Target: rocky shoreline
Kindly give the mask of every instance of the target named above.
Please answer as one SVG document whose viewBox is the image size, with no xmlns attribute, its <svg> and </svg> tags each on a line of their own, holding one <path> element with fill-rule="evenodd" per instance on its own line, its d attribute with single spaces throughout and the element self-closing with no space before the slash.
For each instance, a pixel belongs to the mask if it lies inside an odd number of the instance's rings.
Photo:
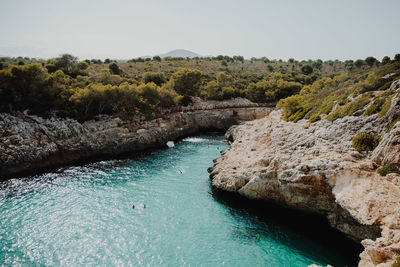
<svg viewBox="0 0 400 267">
<path fill-rule="evenodd" d="M 3 179 L 15 176 L 31 174 L 47 169 L 81 162 L 86 160 L 113 157 L 140 152 L 145 150 L 163 147 L 168 140 L 176 140 L 198 132 L 212 130 L 223 131 L 242 120 L 249 120 L 265 116 L 272 108 L 262 107 L 243 99 L 236 99 L 229 101 L 224 101 L 210 105 L 201 104 L 193 105 L 190 112 L 178 112 L 167 114 L 160 118 L 151 120 L 133 121 L 124 121 L 117 117 L 104 116 L 98 119 L 80 123 L 76 120 L 55 118 L 47 119 L 18 112 L 12 115 L 5 113 L 0 114 L 0 178 Z"/>
<path fill-rule="evenodd" d="M 267 117 L 230 128 L 225 137 L 232 142 L 231 147 L 222 152 L 222 156 L 214 161 L 214 167 L 209 169 L 212 185 L 218 189 L 237 193 L 251 199 L 270 201 L 295 209 L 325 215 L 331 226 L 343 232 L 350 238 L 362 244 L 365 249 L 360 256 L 359 266 L 389 266 L 400 257 L 400 175 L 394 173 L 383 177 L 376 172 L 377 168 L 388 162 L 400 164 L 400 123 L 396 124 L 391 131 L 387 132 L 388 125 L 392 119 L 400 114 L 400 93 L 393 97 L 391 107 L 384 118 L 379 118 L 375 115 L 369 116 L 350 116 L 330 122 L 325 120 L 312 124 L 304 120 L 297 123 L 287 122 L 280 119 L 281 114 L 279 110 L 271 112 Z M 363 154 L 355 151 L 351 143 L 352 137 L 361 132 L 374 133 L 382 136 L 382 140 L 373 153 Z"/>
</svg>

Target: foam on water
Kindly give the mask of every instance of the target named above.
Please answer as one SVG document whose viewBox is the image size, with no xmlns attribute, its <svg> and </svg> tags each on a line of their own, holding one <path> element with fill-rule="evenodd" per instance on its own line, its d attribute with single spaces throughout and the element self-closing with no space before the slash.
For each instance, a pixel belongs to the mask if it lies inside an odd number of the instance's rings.
<svg viewBox="0 0 400 267">
<path fill-rule="evenodd" d="M 209 142 L 209 139 L 197 137 L 188 137 L 183 139 L 184 142 L 199 143 Z"/>
<path fill-rule="evenodd" d="M 32 265 L 79 266 L 83 265 L 102 266 L 304 266 L 313 263 L 324 265 L 328 263 L 340 266 L 357 263 L 357 253 L 349 252 L 342 243 L 337 248 L 331 244 L 336 241 L 326 235 L 329 244 L 311 238 L 306 234 L 274 220 L 269 214 L 281 215 L 280 210 L 251 213 L 241 200 L 238 205 L 216 194 L 211 190 L 207 169 L 221 149 L 227 148 L 220 137 L 200 136 L 185 139 L 174 148 L 156 152 L 136 160 L 121 160 L 105 161 L 62 169 L 57 172 L 17 179 L 13 179 L 0 183 L 0 265 Z M 295 217 L 284 221 L 297 221 Z"/>
</svg>

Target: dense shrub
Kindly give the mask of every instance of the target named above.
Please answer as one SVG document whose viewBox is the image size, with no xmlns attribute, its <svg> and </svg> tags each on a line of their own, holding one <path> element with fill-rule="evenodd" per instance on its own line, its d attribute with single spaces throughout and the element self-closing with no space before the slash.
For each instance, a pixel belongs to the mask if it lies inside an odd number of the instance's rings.
<svg viewBox="0 0 400 267">
<path fill-rule="evenodd" d="M 157 72 L 145 72 L 143 75 L 143 79 L 144 83 L 154 82 L 155 84 L 159 86 L 167 81 L 163 73 Z"/>
<path fill-rule="evenodd" d="M 339 103 L 345 103 L 349 93 L 346 88 L 338 89 L 348 78 L 345 74 L 336 76 L 333 78 L 325 78 L 315 81 L 313 84 L 304 86 L 301 90 L 299 94 L 279 101 L 278 106 L 282 108 L 283 112 L 282 118 L 291 121 L 297 121 L 303 118 L 308 119 L 313 117 L 313 120 L 318 118 L 322 114 L 329 114 L 334 106 Z"/>
<path fill-rule="evenodd" d="M 388 98 L 382 106 L 380 111 L 378 115 L 379 118 L 380 116 L 380 118 L 386 115 L 387 111 L 389 110 L 391 105 L 391 101 L 393 96 L 392 96 Z"/>
<path fill-rule="evenodd" d="M 275 101 L 289 96 L 299 92 L 302 87 L 300 83 L 292 81 L 288 81 L 289 79 L 288 77 L 280 73 L 275 72 L 268 75 L 265 80 L 254 83 L 255 82 L 250 83 L 246 89 L 246 97 L 251 100 L 255 102 L 264 102 Z"/>
<path fill-rule="evenodd" d="M 378 145 L 380 141 L 381 140 L 379 136 L 372 135 L 372 134 L 365 133 L 361 133 L 353 137 L 352 141 L 352 145 L 355 150 L 359 152 L 368 151 L 366 152 L 371 151 L 375 149 Z"/>
<path fill-rule="evenodd" d="M 367 95 L 363 95 L 356 99 L 337 109 L 331 113 L 325 118 L 329 120 L 333 121 L 337 119 L 352 115 L 352 114 L 361 109 L 370 102 L 370 96 L 366 94 Z"/>
<path fill-rule="evenodd" d="M 369 91 L 377 90 L 379 87 L 383 85 L 385 81 L 383 79 L 382 80 L 380 76 L 373 72 L 371 72 L 367 77 L 365 81 L 361 81 L 355 84 L 355 87 L 358 93 L 363 93 Z"/>
<path fill-rule="evenodd" d="M 400 258 L 395 259 L 397 260 L 392 264 L 392 267 L 400 267 Z"/>
<path fill-rule="evenodd" d="M 116 63 L 111 63 L 109 66 L 110 72 L 113 74 L 118 75 L 122 72 L 121 71 L 119 67 Z"/>
<path fill-rule="evenodd" d="M 400 170 L 399 169 L 395 164 L 391 163 L 387 163 L 382 167 L 377 170 L 377 171 L 381 176 L 385 176 L 390 173 L 395 173 L 400 174 Z"/>
</svg>

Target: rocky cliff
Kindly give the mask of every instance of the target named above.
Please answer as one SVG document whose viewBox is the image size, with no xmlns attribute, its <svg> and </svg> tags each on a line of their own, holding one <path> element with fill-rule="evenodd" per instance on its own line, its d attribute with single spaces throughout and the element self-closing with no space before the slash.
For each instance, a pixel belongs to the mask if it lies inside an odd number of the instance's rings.
<svg viewBox="0 0 400 267">
<path fill-rule="evenodd" d="M 70 119 L 45 119 L 35 116 L 30 116 L 23 113 L 9 114 L 4 113 L 0 115 L 0 178 L 5 178 L 10 176 L 36 172 L 42 169 L 55 167 L 94 158 L 113 157 L 119 155 L 137 152 L 158 147 L 163 147 L 168 140 L 175 140 L 200 131 L 211 130 L 225 130 L 242 120 L 258 118 L 266 115 L 271 109 L 256 106 L 247 108 L 248 104 L 239 99 L 228 103 L 222 102 L 213 110 L 198 110 L 193 112 L 175 113 L 154 120 L 137 122 L 124 121 L 116 117 L 102 117 L 97 120 L 88 121 L 83 123 Z"/>
<path fill-rule="evenodd" d="M 396 124 L 391 131 L 387 132 L 388 124 L 400 115 L 400 94 L 393 96 L 391 108 L 383 118 L 375 116 L 350 116 L 330 122 L 326 120 L 311 124 L 303 120 L 297 123 L 287 122 L 280 119 L 281 114 L 279 110 L 271 112 L 266 118 L 231 127 L 226 134 L 227 139 L 233 142 L 228 150 L 222 152 L 222 156 L 214 161 L 214 167 L 209 169 L 212 185 L 219 189 L 238 193 L 249 198 L 276 202 L 287 207 L 325 215 L 332 227 L 339 229 L 350 238 L 362 244 L 365 248 L 358 266 L 390 266 L 400 255 L 400 174 L 390 174 L 385 177 L 379 175 L 376 171 L 378 167 L 387 162 L 400 163 L 400 123 Z M 358 153 L 352 147 L 352 137 L 361 132 L 374 133 L 384 137 L 373 153 Z"/>
</svg>

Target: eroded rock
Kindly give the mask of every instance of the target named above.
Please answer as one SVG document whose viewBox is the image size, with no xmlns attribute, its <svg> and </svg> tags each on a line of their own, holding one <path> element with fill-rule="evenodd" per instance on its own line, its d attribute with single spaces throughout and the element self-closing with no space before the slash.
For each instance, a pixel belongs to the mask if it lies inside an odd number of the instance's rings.
<svg viewBox="0 0 400 267">
<path fill-rule="evenodd" d="M 331 225 L 344 233 L 350 238 L 363 244 L 365 250 L 361 255 L 360 266 L 374 266 L 378 264 L 390 264 L 400 255 L 399 244 L 400 218 L 400 193 L 399 180 L 395 174 L 383 177 L 376 173 L 377 164 L 371 159 L 383 154 L 383 163 L 388 156 L 393 160 L 398 159 L 397 140 L 398 136 L 396 127 L 382 142 L 375 155 L 355 152 L 351 144 L 352 137 L 361 132 L 370 132 L 380 135 L 386 131 L 384 120 L 379 120 L 374 116 L 347 117 L 331 122 L 324 120 L 312 125 L 305 121 L 294 123 L 280 120 L 280 111 L 273 111 L 266 118 L 231 127 L 226 133 L 226 137 L 233 142 L 230 148 L 214 162 L 214 167 L 210 169 L 212 185 L 217 188 L 238 193 L 249 198 L 271 201 L 293 208 L 325 215 Z"/>
</svg>

